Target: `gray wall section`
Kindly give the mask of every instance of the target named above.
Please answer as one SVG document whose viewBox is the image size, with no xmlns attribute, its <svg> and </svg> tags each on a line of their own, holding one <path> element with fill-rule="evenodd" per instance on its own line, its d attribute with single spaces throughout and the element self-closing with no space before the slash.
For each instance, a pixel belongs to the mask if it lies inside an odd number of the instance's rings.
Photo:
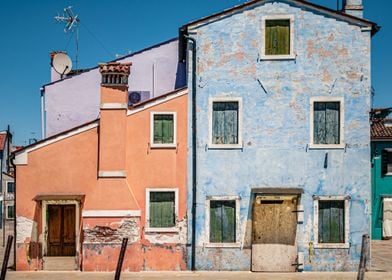
<svg viewBox="0 0 392 280">
<path fill-rule="evenodd" d="M 357 269 L 360 255 L 362 234 L 370 232 L 370 156 L 369 137 L 370 84 L 370 31 L 361 31 L 361 27 L 311 10 L 291 5 L 286 1 L 268 1 L 267 3 L 249 8 L 196 27 L 192 36 L 197 40 L 197 139 L 197 179 L 196 256 L 196 268 L 202 270 L 251 270 L 252 204 L 254 197 L 250 191 L 254 188 L 302 188 L 301 203 L 304 208 L 304 222 L 297 225 L 297 239 L 298 251 L 304 254 L 306 271 L 353 271 Z M 314 195 L 350 196 L 349 221 L 349 249 L 309 249 L 309 242 L 314 242 Z M 344 98 L 344 132 L 345 149 L 309 149 L 310 135 L 310 98 L 316 96 Z M 209 101 L 210 97 L 242 97 L 242 129 L 243 149 L 208 149 Z M 240 207 L 239 248 L 208 248 L 208 232 L 206 222 L 206 197 L 223 195 L 241 196 Z M 294 15 L 294 49 L 296 60 L 260 60 L 262 15 Z M 188 175 L 188 205 L 192 205 L 192 176 Z M 192 153 L 188 154 L 188 173 L 191 174 Z M 324 166 L 325 156 L 328 152 L 328 166 Z M 191 90 L 191 70 L 187 87 Z M 188 206 L 188 217 L 192 217 Z M 265 93 L 258 80 L 263 84 Z M 189 98 L 195 93 L 189 92 Z M 190 218 L 190 233 L 192 223 Z"/>
<path fill-rule="evenodd" d="M 46 137 L 56 134 L 95 119 L 99 117 L 100 89 L 100 76 L 98 67 L 91 70 L 61 81 L 50 84 L 45 86 L 45 119 Z M 150 97 L 158 96 L 178 88 L 185 86 L 185 77 L 184 64 L 178 62 L 178 40 L 172 40 L 119 60 L 119 62 L 132 62 L 131 73 L 129 79 L 129 91 L 150 91 Z"/>
</svg>

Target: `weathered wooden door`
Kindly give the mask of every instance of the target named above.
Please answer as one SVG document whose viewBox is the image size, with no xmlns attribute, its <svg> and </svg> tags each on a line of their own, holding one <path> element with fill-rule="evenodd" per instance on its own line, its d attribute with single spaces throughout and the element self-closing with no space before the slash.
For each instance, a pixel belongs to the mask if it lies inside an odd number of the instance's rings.
<svg viewBox="0 0 392 280">
<path fill-rule="evenodd" d="M 76 248 L 75 237 L 75 205 L 48 205 L 47 217 L 48 225 L 48 246 L 47 256 L 74 256 Z"/>
<path fill-rule="evenodd" d="M 296 237 L 297 215 L 296 211 L 297 207 L 297 196 L 257 196 L 253 205 L 252 248 L 252 271 L 270 271 L 291 272 L 296 270 L 297 248 L 295 243 Z"/>
</svg>

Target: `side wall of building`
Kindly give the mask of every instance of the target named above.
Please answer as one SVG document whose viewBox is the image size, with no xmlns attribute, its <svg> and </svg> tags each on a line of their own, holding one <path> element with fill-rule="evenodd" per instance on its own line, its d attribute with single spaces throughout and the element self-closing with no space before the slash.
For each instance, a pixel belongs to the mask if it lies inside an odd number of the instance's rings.
<svg viewBox="0 0 392 280">
<path fill-rule="evenodd" d="M 45 117 L 44 124 L 46 132 L 46 137 L 53 135 L 98 118 L 99 114 L 100 92 L 100 86 L 101 76 L 98 68 L 94 68 L 89 71 L 74 76 L 48 85 L 44 87 L 44 99 Z M 149 92 L 149 97 L 151 98 L 184 86 L 185 80 L 184 65 L 178 62 L 178 40 L 173 40 L 163 44 L 133 55 L 116 60 L 121 63 L 132 62 L 132 70 L 129 79 L 129 91 L 144 91 Z"/>
<path fill-rule="evenodd" d="M 361 250 L 361 235 L 370 231 L 370 169 L 369 158 L 370 152 L 369 137 L 370 83 L 370 31 L 364 31 L 358 26 L 323 15 L 316 11 L 307 10 L 287 4 L 282 1 L 255 6 L 198 26 L 189 31 L 197 42 L 196 93 L 196 112 L 197 124 L 196 155 L 189 154 L 187 163 L 192 163 L 192 156 L 196 156 L 197 161 L 196 268 L 202 270 L 251 270 L 252 207 L 253 199 L 252 188 L 301 188 L 304 192 L 300 199 L 304 209 L 304 222 L 298 224 L 296 242 L 299 252 L 304 255 L 304 271 L 353 271 L 357 269 Z M 315 241 L 314 214 L 314 196 L 336 196 L 349 196 L 349 249 L 312 249 L 309 244 Z M 344 102 L 344 147 L 339 149 L 310 149 L 310 97 L 341 98 Z M 210 196 L 240 196 L 239 227 L 237 234 L 240 245 L 235 248 L 209 248 L 206 220 L 206 199 Z M 209 144 L 210 101 L 214 98 L 239 98 L 242 104 L 240 133 L 242 137 L 241 148 L 233 149 L 210 149 Z M 262 17 L 266 15 L 293 15 L 295 60 L 261 60 Z M 192 69 L 189 70 L 188 88 L 192 88 Z M 192 194 L 192 179 L 189 175 L 188 194 Z M 188 195 L 188 205 L 192 205 L 192 196 Z M 189 164 L 188 173 L 193 172 Z M 191 217 L 191 206 L 187 215 Z"/>
</svg>

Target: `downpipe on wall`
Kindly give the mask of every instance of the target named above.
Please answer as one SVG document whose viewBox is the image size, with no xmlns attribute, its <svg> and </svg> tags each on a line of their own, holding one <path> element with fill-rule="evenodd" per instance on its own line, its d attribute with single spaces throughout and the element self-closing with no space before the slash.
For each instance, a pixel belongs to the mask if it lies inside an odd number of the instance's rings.
<svg viewBox="0 0 392 280">
<path fill-rule="evenodd" d="M 197 184 L 196 175 L 197 170 L 196 167 L 196 131 L 197 133 L 196 126 L 196 40 L 188 35 L 184 35 L 188 42 L 192 43 L 192 93 L 191 98 L 192 106 L 191 104 L 192 112 L 192 221 L 191 244 L 191 270 L 194 271 L 196 270 L 195 266 L 196 254 L 196 219 L 196 188 Z"/>
</svg>

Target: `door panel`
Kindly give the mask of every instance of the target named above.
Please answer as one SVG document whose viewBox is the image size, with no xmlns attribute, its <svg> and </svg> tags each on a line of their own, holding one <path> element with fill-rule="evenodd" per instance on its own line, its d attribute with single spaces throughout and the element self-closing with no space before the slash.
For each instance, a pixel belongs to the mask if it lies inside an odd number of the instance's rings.
<svg viewBox="0 0 392 280">
<path fill-rule="evenodd" d="M 280 271 L 285 272 L 295 271 L 296 267 L 295 265 L 297 254 L 297 250 L 295 242 L 296 238 L 297 216 L 296 210 L 297 206 L 297 196 L 257 196 L 253 206 L 252 246 L 252 271 Z"/>
<path fill-rule="evenodd" d="M 75 255 L 75 248 L 76 250 L 75 241 L 75 205 L 48 205 L 48 213 L 47 211 L 48 219 L 48 256 L 71 256 Z"/>
</svg>

